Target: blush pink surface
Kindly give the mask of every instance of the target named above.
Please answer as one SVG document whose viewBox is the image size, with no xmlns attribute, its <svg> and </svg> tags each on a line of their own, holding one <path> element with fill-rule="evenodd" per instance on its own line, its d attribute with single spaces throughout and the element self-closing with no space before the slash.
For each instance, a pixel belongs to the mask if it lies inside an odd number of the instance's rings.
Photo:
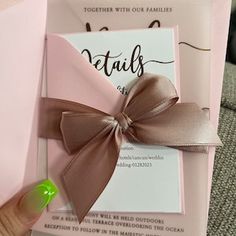
<svg viewBox="0 0 236 236">
<path fill-rule="evenodd" d="M 24 182 L 26 171 L 26 164 L 29 158 L 33 153 L 34 161 L 30 165 L 35 168 L 37 144 L 37 139 L 31 139 L 33 122 L 35 112 L 41 74 L 44 46 L 46 19 L 46 0 L 24 0 L 15 5 L 0 11 L 0 68 L 0 92 L 0 115 L 1 119 L 0 126 L 0 130 L 1 134 L 0 139 L 1 144 L 0 155 L 1 162 L 0 169 L 0 205 L 2 204 L 22 187 Z M 36 171 L 33 171 L 29 174 L 36 177 Z M 31 178 L 28 178 L 27 182 L 32 182 Z"/>
</svg>

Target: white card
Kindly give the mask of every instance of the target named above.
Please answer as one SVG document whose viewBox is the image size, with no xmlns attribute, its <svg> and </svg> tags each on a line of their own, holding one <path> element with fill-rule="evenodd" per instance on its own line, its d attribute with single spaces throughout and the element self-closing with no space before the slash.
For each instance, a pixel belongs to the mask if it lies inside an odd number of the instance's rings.
<svg viewBox="0 0 236 236">
<path fill-rule="evenodd" d="M 119 160 L 114 175 L 106 188 L 94 205 L 91 211 L 128 212 L 162 212 L 179 213 L 183 212 L 182 197 L 183 190 L 182 181 L 182 161 L 181 152 L 173 149 L 154 146 L 149 146 L 126 143 L 124 143 L 122 147 Z M 178 85 L 177 67 L 178 61 L 176 54 L 176 46 L 175 33 L 174 29 L 159 29 L 157 30 L 141 30 L 114 32 L 82 33 L 66 35 L 61 35 L 67 40 L 93 64 L 97 63 L 99 71 L 107 76 L 110 81 L 123 93 L 128 92 L 130 85 L 135 78 L 145 72 L 163 75 L 167 77 L 176 85 Z M 51 208 L 52 210 L 56 208 L 56 203 L 52 203 Z M 68 210 L 68 207 L 63 207 L 58 210 Z M 121 65 L 118 70 L 111 67 L 117 67 L 118 64 Z"/>
</svg>

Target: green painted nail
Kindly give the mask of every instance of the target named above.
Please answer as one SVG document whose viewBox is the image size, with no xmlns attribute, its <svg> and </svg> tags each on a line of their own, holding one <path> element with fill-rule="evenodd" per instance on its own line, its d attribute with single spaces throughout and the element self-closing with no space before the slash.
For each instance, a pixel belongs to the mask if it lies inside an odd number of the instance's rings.
<svg viewBox="0 0 236 236">
<path fill-rule="evenodd" d="M 57 187 L 49 180 L 44 180 L 37 185 L 30 191 L 24 195 L 20 202 L 19 207 L 22 211 L 29 215 L 33 215 L 40 214 L 54 198 L 57 195 L 58 191 Z"/>
</svg>

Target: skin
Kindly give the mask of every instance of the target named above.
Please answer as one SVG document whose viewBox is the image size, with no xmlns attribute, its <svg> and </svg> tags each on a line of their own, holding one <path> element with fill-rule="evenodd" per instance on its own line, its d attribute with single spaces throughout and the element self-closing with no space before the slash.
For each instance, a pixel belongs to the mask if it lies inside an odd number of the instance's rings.
<svg viewBox="0 0 236 236">
<path fill-rule="evenodd" d="M 18 194 L 6 203 L 0 208 L 0 236 L 20 236 L 27 235 L 30 229 L 33 225 L 39 218 L 41 214 L 41 213 L 33 215 L 30 214 L 23 209 L 20 208 L 20 202 L 24 194 Z"/>
<path fill-rule="evenodd" d="M 0 236 L 23 236 L 27 234 L 33 225 L 39 218 L 44 210 L 47 206 L 54 198 L 57 195 L 58 191 L 57 187 L 49 180 L 44 180 L 32 186 L 26 190 L 22 191 L 14 196 L 14 197 L 4 204 L 0 209 Z"/>
</svg>

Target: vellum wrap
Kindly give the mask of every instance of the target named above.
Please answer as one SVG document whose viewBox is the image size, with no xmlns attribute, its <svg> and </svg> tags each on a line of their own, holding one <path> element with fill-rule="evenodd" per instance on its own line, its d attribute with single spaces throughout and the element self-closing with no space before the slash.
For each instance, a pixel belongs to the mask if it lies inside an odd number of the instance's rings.
<svg viewBox="0 0 236 236">
<path fill-rule="evenodd" d="M 62 174 L 62 178 L 66 192 L 72 204 L 74 210 L 77 215 L 79 222 L 81 222 L 95 202 L 106 186 L 111 178 L 117 163 L 122 142 L 126 140 L 133 142 L 151 145 L 158 145 L 165 146 L 187 151 L 201 152 L 205 152 L 207 147 L 221 145 L 221 142 L 216 132 L 205 114 L 196 104 L 190 103 L 177 103 L 178 96 L 174 86 L 167 78 L 160 76 L 149 74 L 144 74 L 131 89 L 125 100 L 122 111 L 117 111 L 117 115 L 112 116 L 94 108 L 79 103 L 63 100 L 51 98 L 42 98 L 41 103 L 39 136 L 50 139 L 59 139 L 63 141 L 65 148 L 69 154 L 76 154 Z"/>
</svg>

